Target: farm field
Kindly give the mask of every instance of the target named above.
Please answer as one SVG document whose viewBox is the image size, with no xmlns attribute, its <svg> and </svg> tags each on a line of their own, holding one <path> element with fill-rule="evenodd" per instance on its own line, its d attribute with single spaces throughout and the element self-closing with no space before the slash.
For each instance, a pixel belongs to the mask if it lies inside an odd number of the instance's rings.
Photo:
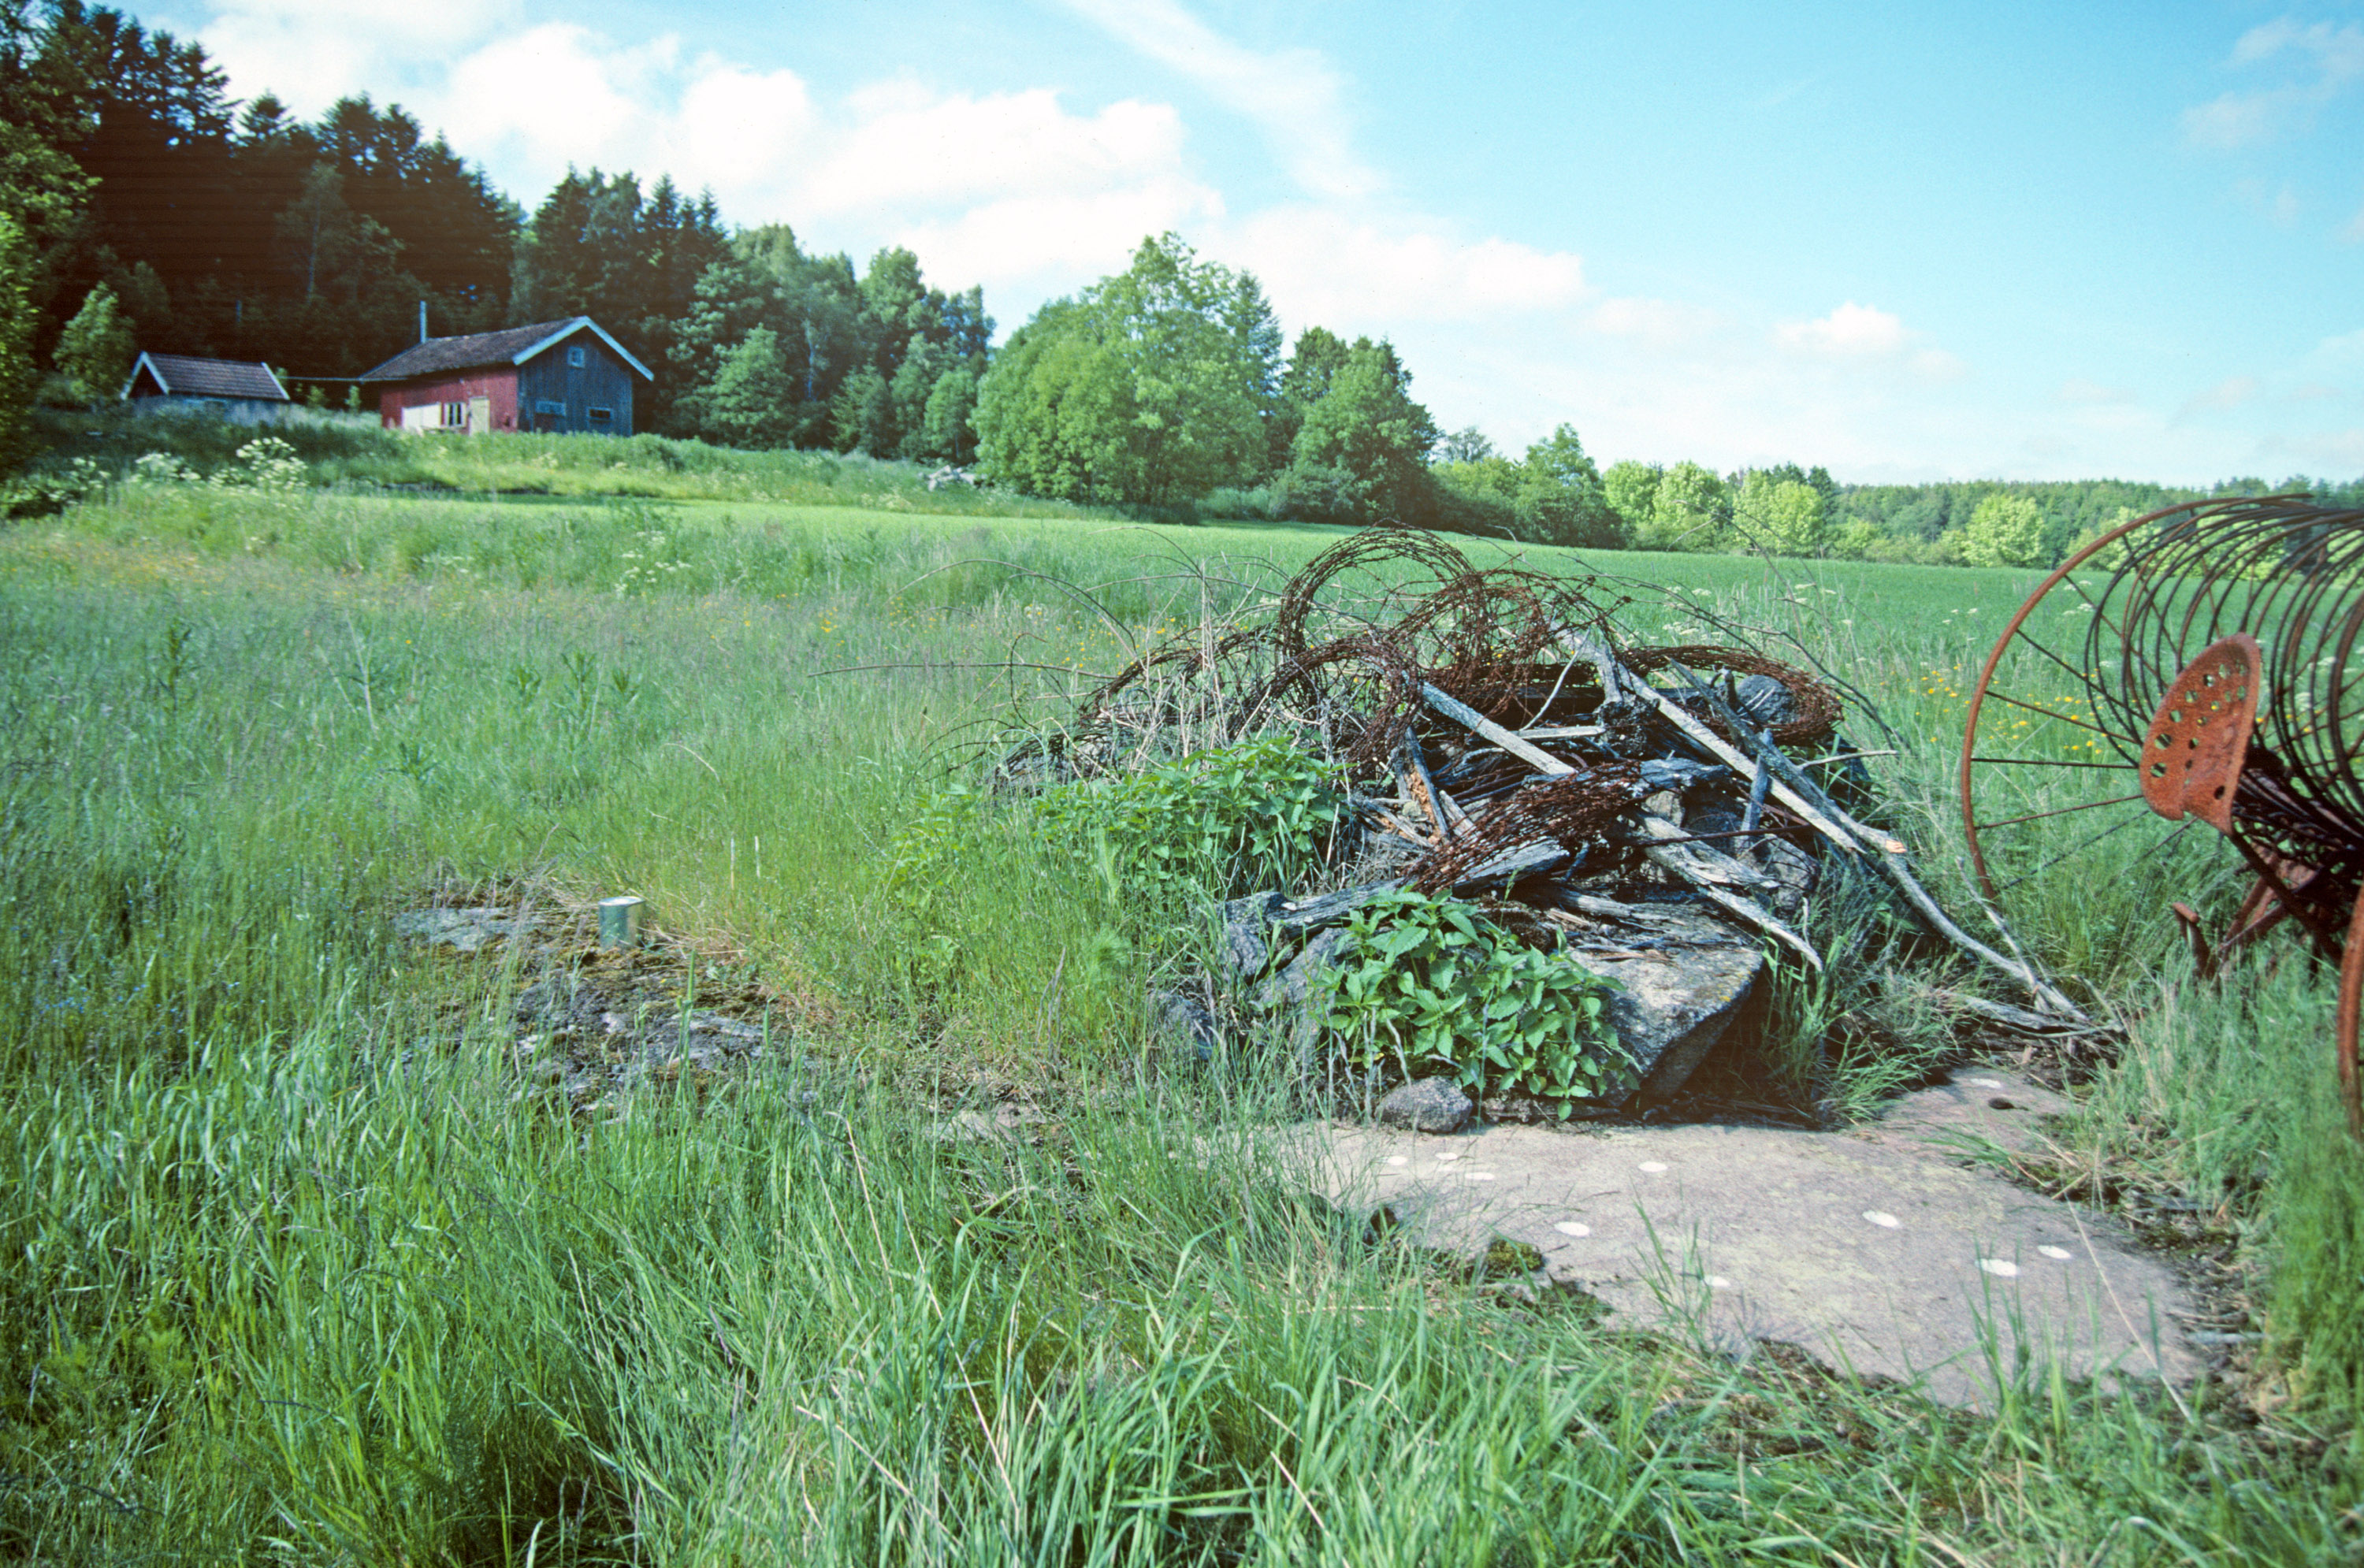
<svg viewBox="0 0 2364 1568">
<path fill-rule="evenodd" d="M 2073 1073 L 2080 1107 L 2023 1180 L 2122 1212 L 2248 1317 L 2225 1369 L 2176 1398 L 2001 1368 L 1991 1411 L 1973 1416 L 1772 1355 L 1736 1363 L 1695 1339 L 1602 1333 L 1577 1305 L 1516 1304 L 1332 1218 L 1273 1133 L 1290 1111 L 1254 1079 L 1169 1071 L 1150 1051 L 1142 997 L 1200 939 L 1188 908 L 1149 899 L 971 792 L 977 764 L 1157 638 L 1266 595 L 1344 530 L 940 513 L 738 498 L 418 495 L 127 484 L 0 535 L 0 1551 L 34 1562 L 2337 1562 L 2364 1551 L 2364 1184 L 2332 1104 L 2329 981 L 2289 947 L 2202 987 L 2158 911 L 2169 896 L 2222 910 L 2239 890 L 2208 846 L 2123 835 L 2006 898 L 2019 940 L 2129 1028 L 2123 1050 Z M 1877 707 L 1846 725 L 1939 898 L 1970 914 L 1950 775 L 1976 663 L 2035 573 L 1525 549 L 1526 565 L 1596 573 L 1637 640 L 1719 640 L 1718 621 L 1823 662 Z M 557 913 L 620 890 L 645 895 L 663 940 L 632 984 L 753 1023 L 762 1045 L 732 1068 L 569 1107 L 520 1040 L 521 998 L 552 983 L 515 942 L 464 956 L 396 935 L 398 916 L 493 902 Z M 1817 906 L 1830 983 L 1779 998 L 1769 1030 L 1798 1113 L 1841 1119 L 1976 1049 L 1914 998 L 1966 974 L 1900 939 L 1863 895 Z M 1022 1112 L 1023 1138 L 944 1139 L 949 1117 Z"/>
</svg>

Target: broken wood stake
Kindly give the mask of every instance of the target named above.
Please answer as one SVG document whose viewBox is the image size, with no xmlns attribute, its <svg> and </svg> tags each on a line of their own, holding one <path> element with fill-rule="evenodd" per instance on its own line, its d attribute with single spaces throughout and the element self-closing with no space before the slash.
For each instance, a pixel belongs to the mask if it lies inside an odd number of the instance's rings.
<svg viewBox="0 0 2364 1568">
<path fill-rule="evenodd" d="M 1627 685 L 1696 744 L 1754 783 L 1759 768 L 1743 753 L 1722 740 L 1710 728 L 1645 682 L 1629 675 Z M 1777 777 L 1769 786 L 1771 794 L 1834 842 L 1852 854 L 1864 854 L 1868 844 L 1895 855 L 1905 852 L 1903 843 L 1864 828 L 1861 840 L 1818 808 L 1783 779 Z M 1613 655 L 1587 644 L 1588 656 L 1598 660 L 1597 669 L 1615 664 Z"/>
<path fill-rule="evenodd" d="M 1700 868 L 1689 862 L 1676 846 L 1655 844 L 1645 847 L 1645 857 L 1690 884 L 1705 898 L 1741 920 L 1795 950 L 1818 973 L 1824 967 L 1821 955 L 1810 941 L 1766 912 L 1753 901 L 1731 892 L 1711 880 Z"/>
<path fill-rule="evenodd" d="M 1490 721 L 1476 710 L 1446 694 L 1433 684 L 1424 683 L 1420 687 L 1421 695 L 1432 708 L 1465 727 L 1549 776 L 1566 776 L 1578 771 L 1572 765 L 1553 757 L 1510 729 Z"/>
<path fill-rule="evenodd" d="M 2040 1005 L 2080 1024 L 2091 1022 L 2087 1014 L 2039 975 L 2029 960 L 2008 957 L 1971 937 L 1948 917 L 1912 875 L 1904 859 L 1906 845 L 1876 834 L 1851 818 L 1767 739 L 1761 752 L 1767 770 L 1777 776 L 1771 789 L 1785 801 L 1811 797 L 1821 808 L 1889 852 L 1866 857 L 1874 870 L 1893 886 L 1940 937 L 2025 986 Z M 1678 663 L 1671 667 L 1743 735 L 1749 729 L 1712 689 Z M 1652 693 L 1665 713 L 1679 715 L 1701 735 L 1714 740 L 1712 730 L 1659 695 Z"/>
</svg>

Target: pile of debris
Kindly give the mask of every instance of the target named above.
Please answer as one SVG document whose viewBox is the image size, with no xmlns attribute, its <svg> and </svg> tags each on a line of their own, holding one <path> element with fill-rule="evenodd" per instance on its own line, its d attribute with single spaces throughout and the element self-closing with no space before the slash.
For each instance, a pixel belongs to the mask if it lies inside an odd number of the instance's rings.
<svg viewBox="0 0 2364 1568">
<path fill-rule="evenodd" d="M 1481 900 L 1494 923 L 1618 984 L 1610 1010 L 1647 1100 L 1671 1095 L 1762 995 L 1767 953 L 1819 971 L 1824 961 L 1804 931 L 1806 905 L 1834 855 L 1881 875 L 1930 928 L 2032 993 L 2044 1014 L 1987 1004 L 2035 1028 L 2084 1022 L 2072 1004 L 2029 969 L 1963 934 L 1912 877 L 1901 842 L 1850 814 L 1869 777 L 1838 728 L 1845 705 L 1831 682 L 1745 648 L 1717 645 L 1629 646 L 1620 639 L 1615 601 L 1598 578 L 1557 578 L 1516 566 L 1480 570 L 1438 535 L 1390 528 L 1355 535 L 1309 564 L 1260 615 L 1204 623 L 1140 659 L 1088 695 L 1069 728 L 1009 761 L 1020 776 L 1090 778 L 1267 733 L 1289 733 L 1330 762 L 1348 794 L 1349 817 L 1321 887 L 1273 890 L 1225 906 L 1220 970 L 1159 997 L 1164 1025 L 1208 1051 L 1238 1029 L 1288 1039 L 1309 1071 L 1321 1068 L 1321 1027 L 1311 999 L 1357 907 L 1399 887 Z"/>
<path fill-rule="evenodd" d="M 542 1092 L 577 1115 L 601 1120 L 619 1115 L 641 1091 L 703 1087 L 748 1063 L 786 1059 L 795 1029 L 792 1009 L 728 954 L 701 952 L 687 942 L 652 929 L 644 942 L 618 947 L 599 940 L 594 906 L 532 884 L 510 883 L 486 887 L 463 884 L 433 890 L 431 906 L 394 915 L 394 933 L 470 958 L 488 951 L 502 952 L 514 976 L 512 1060 L 524 1085 L 518 1097 Z M 470 1000 L 464 987 L 449 999 L 455 1007 Z"/>
</svg>

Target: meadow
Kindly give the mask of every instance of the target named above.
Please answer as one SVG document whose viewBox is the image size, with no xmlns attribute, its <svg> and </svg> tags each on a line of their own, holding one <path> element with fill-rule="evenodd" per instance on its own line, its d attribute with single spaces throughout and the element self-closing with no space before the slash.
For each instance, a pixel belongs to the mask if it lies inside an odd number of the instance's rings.
<svg viewBox="0 0 2364 1568">
<path fill-rule="evenodd" d="M 449 492 L 117 483 L 0 535 L 0 1554 L 39 1562 L 2335 1562 L 2364 1550 L 2364 1173 L 2332 1105 L 2328 978 L 2283 948 L 2202 986 L 2156 911 L 2164 894 L 2222 909 L 2237 890 L 2223 864 L 2125 835 L 2007 899 L 2017 937 L 2128 1029 L 2024 1181 L 2119 1210 L 2247 1309 L 2256 1341 L 2181 1396 L 2073 1385 L 2043 1366 L 1996 1365 L 1992 1410 L 1970 1415 L 1771 1352 L 1736 1363 L 1686 1331 L 1604 1332 L 1580 1302 L 1523 1302 L 1377 1240 L 1314 1203 L 1289 1105 L 1254 1073 L 1177 1071 L 1152 1049 L 1142 998 L 1202 938 L 1188 906 L 1145 900 L 1005 811 L 963 806 L 978 764 L 1153 639 L 1267 595 L 1337 529 L 1138 524 L 920 489 L 900 471 L 792 486 L 686 477 L 662 494 L 512 494 L 457 474 Z M 1525 564 L 1633 579 L 1623 621 L 1641 639 L 1709 639 L 1717 620 L 1817 658 L 1869 699 L 1847 727 L 1941 900 L 1969 902 L 1949 784 L 1964 693 L 2031 573 L 1523 550 Z M 685 995 L 753 997 L 768 1038 L 741 1069 L 581 1110 L 554 1098 L 519 1040 L 517 948 L 463 958 L 394 936 L 397 912 L 495 897 L 571 910 L 620 890 L 645 895 Z M 1928 986 L 1977 980 L 1843 884 L 1816 906 L 1831 980 L 1779 997 L 1766 1041 L 1801 1114 L 1835 1120 L 1978 1049 L 1925 1004 Z M 1015 1107 L 1022 1137 L 944 1138 L 953 1111 Z"/>
</svg>

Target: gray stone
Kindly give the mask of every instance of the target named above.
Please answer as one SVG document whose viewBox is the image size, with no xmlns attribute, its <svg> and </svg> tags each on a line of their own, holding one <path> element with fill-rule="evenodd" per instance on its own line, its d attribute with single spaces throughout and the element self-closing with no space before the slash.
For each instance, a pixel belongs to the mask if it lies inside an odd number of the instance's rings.
<svg viewBox="0 0 2364 1568">
<path fill-rule="evenodd" d="M 1301 1065 L 1310 1070 L 1323 1031 L 1321 1011 L 1311 1001 L 1315 983 L 1331 963 L 1346 933 L 1333 929 L 1318 932 L 1281 972 L 1265 982 L 1251 999 L 1269 1029 L 1286 1042 Z"/>
<path fill-rule="evenodd" d="M 526 934 L 534 929 L 537 921 L 527 916 L 510 917 L 497 906 L 471 907 L 434 908 L 396 914 L 390 924 L 396 934 L 424 940 L 431 945 L 445 945 L 471 954 L 495 940 Z"/>
<path fill-rule="evenodd" d="M 1210 1061 L 1221 1040 L 1221 1029 L 1213 1014 L 1202 1000 L 1181 990 L 1162 989 L 1152 992 L 1149 1000 L 1152 1037 L 1169 1049 L 1187 1052 L 1201 1062 Z"/>
<path fill-rule="evenodd" d="M 1442 1077 L 1428 1077 L 1407 1083 L 1383 1097 L 1377 1110 L 1381 1124 L 1432 1134 L 1449 1134 L 1458 1131 L 1468 1120 L 1474 1107 L 1467 1093 L 1449 1080 Z"/>
<path fill-rule="evenodd" d="M 1266 892 L 1225 903 L 1218 910 L 1221 930 L 1221 955 L 1224 967 L 1234 981 L 1249 981 L 1266 971 L 1287 939 L 1343 923 L 1376 895 L 1406 885 L 1401 878 L 1377 881 L 1295 901 L 1277 892 Z"/>
<path fill-rule="evenodd" d="M 1347 933 L 1333 928 L 1316 933 L 1288 964 L 1257 988 L 1253 999 L 1258 1008 L 1271 1013 L 1305 1007 L 1320 974 L 1331 965 Z"/>
<path fill-rule="evenodd" d="M 1248 981 L 1264 972 L 1272 960 L 1271 929 L 1286 908 L 1286 901 L 1278 892 L 1267 892 L 1221 905 L 1218 912 L 1221 921 L 1221 959 L 1231 980 Z"/>
<path fill-rule="evenodd" d="M 1793 721 L 1798 717 L 1795 697 L 1780 681 L 1767 674 L 1753 673 L 1737 682 L 1734 691 L 1739 710 L 1751 722 L 1762 728 L 1767 728 Z"/>
<path fill-rule="evenodd" d="M 1811 853 L 1785 839 L 1766 838 L 1754 853 L 1778 884 L 1772 895 L 1773 914 L 1784 920 L 1793 920 L 1800 915 L 1819 877 L 1820 863 Z"/>
<path fill-rule="evenodd" d="M 1443 1140 L 1377 1129 L 1325 1125 L 1307 1129 L 1332 1201 L 1358 1219 L 1385 1207 L 1408 1245 L 1445 1251 L 1474 1264 L 1505 1239 L 1539 1250 L 1553 1285 L 1597 1298 L 1619 1325 L 1692 1335 L 1719 1350 L 1746 1355 L 1759 1340 L 1794 1343 L 1835 1367 L 1916 1380 L 1935 1399 L 1987 1407 L 1997 1401 L 1996 1371 L 2041 1385 L 2046 1362 L 2074 1376 L 2190 1380 L 2202 1361 L 2175 1328 L 2193 1308 L 2174 1271 L 2120 1235 L 2106 1218 L 2016 1186 L 1986 1165 L 1961 1162 L 1965 1149 L 2039 1145 L 2039 1118 L 2068 1107 L 2058 1095 L 1990 1068 L 1904 1097 L 1878 1124 L 1839 1134 L 1716 1124 L 1585 1130 L 1498 1126 Z"/>
<path fill-rule="evenodd" d="M 1569 956 L 1587 970 L 1618 983 L 1609 1000 L 1609 1015 L 1641 1078 L 1641 1093 L 1646 1099 L 1672 1095 L 1727 1033 L 1753 1000 L 1766 965 L 1762 950 L 1754 940 L 1715 919 L 1667 906 L 1653 906 L 1646 937 L 1609 931 L 1571 938 Z"/>
</svg>

